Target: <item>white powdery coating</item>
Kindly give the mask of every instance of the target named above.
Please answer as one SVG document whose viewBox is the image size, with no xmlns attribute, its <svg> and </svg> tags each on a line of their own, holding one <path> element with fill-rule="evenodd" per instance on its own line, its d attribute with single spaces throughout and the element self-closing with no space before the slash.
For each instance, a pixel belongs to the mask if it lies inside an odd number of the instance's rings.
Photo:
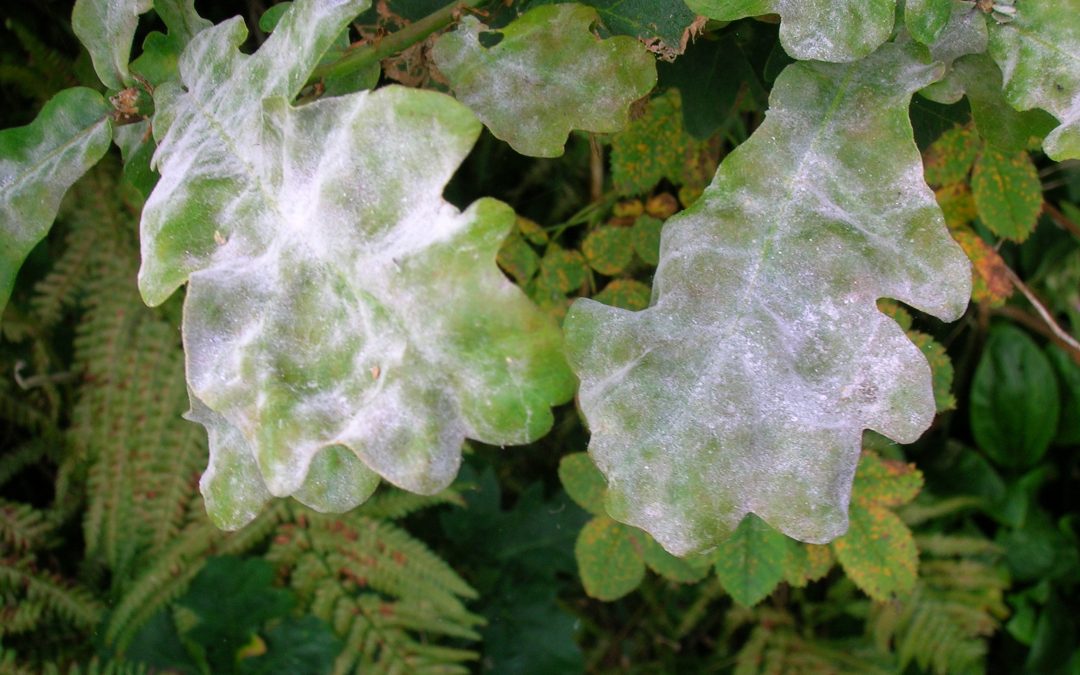
<svg viewBox="0 0 1080 675">
<path fill-rule="evenodd" d="M 638 41 L 625 36 L 599 40 L 589 30 L 598 17 L 595 10 L 581 5 L 563 4 L 536 7 L 502 30 L 502 41 L 488 49 L 481 44 L 479 35 L 488 29 L 472 16 L 464 17 L 453 33 L 441 37 L 434 50 L 435 63 L 448 79 L 456 97 L 471 108 L 496 137 L 506 141 L 519 152 L 530 156 L 549 157 L 560 156 L 571 129 L 599 132 L 617 132 L 628 123 L 629 105 L 655 86 L 655 60 Z"/>
<path fill-rule="evenodd" d="M 955 72 L 952 67 L 954 62 L 964 56 L 974 54 L 981 54 L 986 51 L 989 39 L 985 16 L 960 2 L 956 2 L 947 24 L 936 41 L 929 46 L 932 59 L 945 65 L 947 69 L 946 74 L 940 81 L 935 82 L 920 90 L 920 95 L 939 103 L 952 104 L 960 100 L 965 95 L 965 84 L 962 77 Z"/>
<path fill-rule="evenodd" d="M 863 62 L 847 66 L 796 63 L 778 78 L 765 124 L 725 160 L 714 181 L 694 206 L 665 224 L 652 306 L 639 314 L 580 300 L 565 322 L 572 363 L 581 378 L 580 402 L 593 432 L 589 450 L 609 481 L 609 513 L 646 530 L 677 556 L 709 548 L 732 532 L 746 513 L 753 512 L 788 535 L 809 542 L 825 543 L 846 531 L 848 502 L 863 430 L 870 427 L 904 443 L 914 441 L 933 419 L 934 403 L 928 364 L 897 324 L 876 310 L 876 299 L 890 296 L 948 320 L 961 315 L 971 285 L 966 257 L 948 235 L 942 215 L 922 177 L 922 163 L 905 114 L 911 93 L 940 74 L 897 46 L 887 46 Z"/>
<path fill-rule="evenodd" d="M 72 12 L 72 28 L 91 56 L 94 67 L 100 79 L 111 89 L 122 89 L 130 78 L 128 64 L 132 41 L 138 25 L 139 16 L 152 8 L 154 0 L 78 0 Z"/>
<path fill-rule="evenodd" d="M 687 5 L 694 11 L 714 19 L 730 20 L 773 13 L 781 15 L 780 40 L 787 53 L 799 60 L 819 60 L 831 62 L 848 62 L 867 56 L 888 39 L 892 31 L 895 12 L 895 0 L 743 0 L 739 2 L 728 0 L 687 0 Z"/>
<path fill-rule="evenodd" d="M 1017 5 L 1016 19 L 1006 24 L 991 23 L 990 53 L 1001 69 L 1005 94 L 1010 103 L 1019 110 L 1040 108 L 1054 115 L 1062 124 L 1044 139 L 1044 148 L 1049 156 L 1058 161 L 1080 158 L 1080 0 L 1065 0 L 1050 2 L 1034 0 Z"/>
</svg>

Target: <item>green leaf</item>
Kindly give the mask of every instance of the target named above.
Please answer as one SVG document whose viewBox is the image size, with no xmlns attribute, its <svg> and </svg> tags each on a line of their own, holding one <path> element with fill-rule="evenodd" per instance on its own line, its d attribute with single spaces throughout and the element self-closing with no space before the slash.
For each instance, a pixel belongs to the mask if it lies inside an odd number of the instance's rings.
<svg viewBox="0 0 1080 675">
<path fill-rule="evenodd" d="M 629 265 L 633 257 L 633 249 L 630 228 L 609 225 L 599 227 L 588 234 L 582 244 L 581 250 L 590 266 L 599 273 L 609 276 L 617 275 Z"/>
<path fill-rule="evenodd" d="M 936 41 L 947 25 L 953 10 L 953 0 L 907 0 L 904 4 L 904 20 L 906 28 L 916 40 L 928 45 Z"/>
<path fill-rule="evenodd" d="M 872 57 L 850 65 L 799 63 L 788 67 L 775 83 L 769 115 L 751 138 L 729 154 L 701 199 L 666 222 L 651 308 L 634 314 L 581 298 L 564 322 L 571 362 L 581 379 L 579 403 L 592 431 L 589 452 L 609 481 L 608 512 L 619 520 L 646 530 L 675 555 L 706 549 L 727 537 L 750 511 L 787 535 L 813 543 L 828 542 L 846 530 L 849 481 L 858 460 L 862 430 L 869 427 L 901 442 L 913 442 L 931 423 L 935 410 L 930 367 L 896 323 L 876 310 L 876 299 L 889 296 L 950 321 L 963 314 L 970 291 L 970 269 L 961 249 L 948 237 L 943 217 L 922 177 L 922 164 L 907 117 L 910 94 L 933 79 L 936 68 L 922 64 L 912 49 L 888 45 Z"/>
<path fill-rule="evenodd" d="M 588 266 L 580 251 L 564 249 L 553 244 L 548 250 L 540 262 L 541 279 L 551 288 L 563 294 L 571 293 L 578 290 L 585 282 L 588 276 Z"/>
<path fill-rule="evenodd" d="M 952 363 L 944 347 L 927 334 L 916 331 L 908 331 L 907 335 L 912 341 L 923 353 L 931 367 L 933 388 L 936 410 L 939 413 L 954 409 L 956 405 L 956 400 L 951 390 L 954 374 Z"/>
<path fill-rule="evenodd" d="M 644 579 L 645 565 L 637 549 L 631 529 L 604 516 L 597 516 L 582 528 L 575 546 L 575 554 L 584 588 L 588 596 L 605 601 L 613 601 L 634 591 Z"/>
<path fill-rule="evenodd" d="M 139 16 L 153 8 L 153 0 L 77 0 L 72 11 L 72 29 L 89 52 L 99 78 L 110 89 L 117 90 L 133 84 L 128 68 L 132 41 L 139 22 Z"/>
<path fill-rule="evenodd" d="M 799 588 L 806 587 L 809 582 L 819 580 L 825 577 L 832 568 L 835 562 L 830 546 L 807 544 L 788 539 L 787 553 L 784 564 L 784 581 L 793 586 Z"/>
<path fill-rule="evenodd" d="M 1062 445 L 1080 445 L 1080 366 L 1063 350 L 1056 346 L 1051 346 L 1045 351 L 1058 376 L 1062 389 L 1060 426 L 1055 441 Z"/>
<path fill-rule="evenodd" d="M 0 313 L 7 303 L 22 263 L 35 245 L 45 237 L 55 219 L 61 199 L 70 186 L 106 153 L 111 140 L 110 108 L 99 93 L 85 88 L 74 88 L 60 92 L 47 103 L 32 123 L 26 126 L 0 131 Z"/>
<path fill-rule="evenodd" d="M 924 153 L 924 167 L 926 181 L 932 185 L 943 186 L 966 181 L 977 156 L 981 145 L 979 136 L 968 126 L 957 126 L 941 135 Z"/>
<path fill-rule="evenodd" d="M 707 575 L 712 564 L 709 556 L 694 556 L 687 558 L 675 557 L 663 549 L 651 536 L 639 530 L 633 530 L 633 534 L 641 552 L 641 556 L 647 567 L 666 579 L 679 583 L 695 583 L 701 580 Z"/>
<path fill-rule="evenodd" d="M 595 10 L 581 5 L 565 4 L 534 8 L 498 32 L 503 38 L 490 49 L 481 43 L 481 36 L 489 32 L 475 17 L 465 16 L 454 32 L 441 36 L 432 53 L 439 69 L 446 76 L 456 96 L 473 109 L 495 136 L 509 143 L 518 153 L 540 157 L 561 156 L 569 132 L 574 128 L 595 132 L 616 132 L 627 125 L 630 104 L 647 93 L 656 83 L 655 61 L 638 41 L 622 36 L 599 40 L 588 29 L 598 18 Z"/>
<path fill-rule="evenodd" d="M 515 279 L 518 284 L 525 284 L 536 274 L 540 266 L 540 259 L 535 250 L 514 230 L 503 242 L 497 254 L 497 264 Z"/>
<path fill-rule="evenodd" d="M 636 311 L 645 309 L 649 305 L 651 290 L 648 285 L 633 279 L 615 279 L 592 298 L 598 302 L 615 307 Z"/>
<path fill-rule="evenodd" d="M 780 40 L 786 52 L 796 59 L 841 62 L 853 61 L 867 56 L 888 39 L 892 31 L 896 6 L 895 0 L 685 0 L 690 9 L 711 19 L 730 21 L 747 17 L 775 13 L 781 16 Z"/>
<path fill-rule="evenodd" d="M 975 163 L 971 180 L 971 186 L 975 205 L 980 219 L 994 234 L 1019 242 L 1026 240 L 1036 226 L 1043 202 L 1042 189 L 1037 170 L 1026 151 L 1007 155 L 987 145 Z"/>
<path fill-rule="evenodd" d="M 1007 23 L 991 22 L 989 52 L 1002 70 L 1006 97 L 1019 111 L 1040 108 L 1055 116 L 1062 123 L 1047 136 L 1043 144 L 1046 154 L 1056 161 L 1080 158 L 1080 0 L 1062 0 L 1058 2 L 1018 2 L 1015 19 Z"/>
<path fill-rule="evenodd" d="M 559 465 L 558 472 L 561 483 L 569 496 L 580 506 L 594 515 L 607 515 L 603 505 L 606 485 L 602 474 L 598 471 L 587 453 L 573 453 L 562 458 Z"/>
<path fill-rule="evenodd" d="M 643 42 L 649 50 L 668 60 L 674 59 L 685 50 L 687 39 L 686 32 L 696 17 L 681 0 L 584 0 L 580 3 L 596 10 L 605 28 L 615 34 L 632 36 Z M 542 0 L 529 3 L 529 7 L 565 2 L 567 0 Z"/>
<path fill-rule="evenodd" d="M 720 543 L 713 555 L 715 560 L 714 567 L 717 577 L 721 584 L 737 603 L 747 607 L 753 606 L 771 594 L 784 577 L 784 564 L 787 553 L 788 539 L 757 517 L 748 515 L 728 539 Z"/>
<path fill-rule="evenodd" d="M 248 57 L 236 50 L 246 32 L 237 18 L 198 33 L 180 59 L 180 81 L 156 89 L 159 182 L 143 209 L 140 287 L 149 304 L 161 303 L 177 285 L 188 279 L 183 331 L 193 418 L 209 429 L 211 460 L 201 482 L 210 515 L 221 527 L 236 528 L 251 518 L 268 495 L 293 495 L 319 510 L 344 511 L 368 497 L 379 476 L 413 492 L 435 493 L 454 479 L 465 436 L 499 445 L 527 442 L 545 433 L 553 422 L 549 406 L 572 396 L 573 379 L 563 360 L 558 331 L 494 265 L 497 249 L 513 223 L 513 212 L 501 202 L 483 198 L 461 213 L 440 198 L 448 179 L 475 142 L 481 126 L 468 110 L 445 95 L 394 87 L 321 100 L 298 109 L 288 106 L 327 47 L 365 3 L 297 1 L 259 51 Z"/>
<path fill-rule="evenodd" d="M 637 218 L 632 229 L 634 249 L 642 260 L 653 267 L 659 263 L 660 240 L 663 221 L 648 215 L 642 215 Z"/>
<path fill-rule="evenodd" d="M 611 166 L 613 183 L 619 194 L 628 196 L 647 193 L 662 180 L 666 179 L 677 185 L 688 185 L 692 187 L 705 187 L 712 174 L 715 163 L 709 160 L 708 144 L 692 137 L 683 128 L 680 97 L 678 90 L 671 90 L 651 100 L 645 113 L 634 121 L 623 131 L 612 138 Z"/>
<path fill-rule="evenodd" d="M 885 601 L 894 596 L 908 593 L 913 589 L 917 577 L 918 553 L 910 530 L 897 515 L 885 507 L 902 505 L 912 500 L 921 489 L 923 477 L 913 466 L 881 459 L 873 453 L 864 453 L 855 478 L 850 517 L 851 524 L 847 534 L 833 542 L 832 547 L 838 561 L 855 584 L 875 600 Z"/>
<path fill-rule="evenodd" d="M 1021 468 L 1032 466 L 1041 459 L 1056 431 L 1060 408 L 1057 384 L 1052 367 L 1044 354 L 1026 333 L 1009 325 L 994 326 L 975 372 L 970 391 L 970 425 L 977 444 L 990 458 L 1001 466 Z"/>
<path fill-rule="evenodd" d="M 1002 73 L 991 59 L 984 54 L 963 57 L 953 64 L 951 78 L 961 86 L 971 106 L 973 119 L 981 137 L 1002 151 L 1011 154 L 1020 152 L 1032 145 L 1032 140 L 1042 139 L 1052 130 L 1056 123 L 1052 117 L 1041 110 L 1017 111 L 1007 101 L 1001 89 Z"/>
</svg>

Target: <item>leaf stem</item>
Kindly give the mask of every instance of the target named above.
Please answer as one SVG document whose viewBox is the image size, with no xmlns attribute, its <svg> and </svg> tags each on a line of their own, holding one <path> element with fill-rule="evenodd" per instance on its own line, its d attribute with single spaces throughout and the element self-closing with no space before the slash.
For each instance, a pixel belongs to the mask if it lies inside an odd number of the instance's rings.
<svg viewBox="0 0 1080 675">
<path fill-rule="evenodd" d="M 457 20 L 462 10 L 475 8 L 485 4 L 491 0 L 455 0 L 437 11 L 410 25 L 383 38 L 351 47 L 339 60 L 315 68 L 307 83 L 312 84 L 331 76 L 341 76 L 367 68 L 392 55 L 396 54 L 425 39 L 433 33 L 444 28 Z"/>
</svg>

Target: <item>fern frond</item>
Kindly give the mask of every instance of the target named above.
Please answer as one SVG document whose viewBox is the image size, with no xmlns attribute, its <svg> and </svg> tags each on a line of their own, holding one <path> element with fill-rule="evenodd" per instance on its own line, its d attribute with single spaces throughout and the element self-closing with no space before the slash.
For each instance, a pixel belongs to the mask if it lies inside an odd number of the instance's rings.
<svg viewBox="0 0 1080 675">
<path fill-rule="evenodd" d="M 276 502 L 241 530 L 231 533 L 224 532 L 213 526 L 205 516 L 199 521 L 188 526 L 154 558 L 148 561 L 118 601 L 108 620 L 105 632 L 105 643 L 114 645 L 119 652 L 123 652 L 138 632 L 155 613 L 183 593 L 211 555 L 237 555 L 245 553 L 264 542 L 289 512 L 283 502 Z"/>
<path fill-rule="evenodd" d="M 46 457 L 55 454 L 55 448 L 56 442 L 39 437 L 18 445 L 12 449 L 0 455 L 0 488 L 25 469 L 37 463 Z"/>
<path fill-rule="evenodd" d="M 869 675 L 886 675 L 892 671 L 874 660 L 870 650 L 858 645 L 835 644 L 804 637 L 795 631 L 791 617 L 785 613 L 766 610 L 759 613 L 758 622 L 747 641 L 736 657 L 735 675 L 836 675 L 854 673 Z"/>
<path fill-rule="evenodd" d="M 43 102 L 61 89 L 78 84 L 71 75 L 71 61 L 58 51 L 46 45 L 18 22 L 8 19 L 4 26 L 13 34 L 27 55 L 27 67 L 37 79 L 22 91 L 27 95 Z M 19 86 L 19 81 L 12 81 L 11 84 Z"/>
<path fill-rule="evenodd" d="M 102 604 L 86 590 L 49 573 L 37 570 L 30 557 L 0 556 L 0 597 L 13 600 L 17 603 L 41 604 L 44 612 L 59 618 L 80 629 L 89 630 L 97 624 L 103 612 Z M 9 624 L 0 623 L 0 636 L 9 630 Z"/>
<path fill-rule="evenodd" d="M 65 309 L 74 306 L 80 286 L 87 282 L 87 268 L 95 254 L 95 228 L 80 220 L 74 220 L 80 226 L 70 227 L 65 238 L 65 245 L 62 253 L 56 259 L 48 273 L 34 286 L 34 294 L 31 300 L 31 308 L 43 328 L 50 328 L 59 321 Z"/>
<path fill-rule="evenodd" d="M 465 501 L 458 492 L 450 488 L 433 495 L 422 495 L 408 492 L 385 484 L 370 498 L 357 509 L 359 513 L 372 518 L 387 520 L 399 520 L 415 512 L 438 505 L 451 504 L 464 507 Z"/>
<path fill-rule="evenodd" d="M 461 599 L 477 595 L 449 566 L 408 533 L 390 523 L 357 512 L 341 515 L 324 515 L 295 507 L 295 521 L 280 527 L 266 556 L 275 564 L 313 614 L 327 621 L 346 644 L 334 666 L 335 673 L 466 673 L 469 669 L 462 664 L 478 657 L 472 650 L 444 646 L 433 641 L 439 637 L 473 641 L 480 639 L 476 629 L 484 620 L 466 610 Z"/>
<path fill-rule="evenodd" d="M 112 661 L 102 661 L 94 658 L 84 665 L 73 664 L 65 668 L 50 663 L 42 670 L 42 675 L 144 675 L 150 672 L 148 668 L 141 664 L 137 664 Z"/>
<path fill-rule="evenodd" d="M 52 529 L 52 524 L 46 519 L 45 514 L 29 505 L 10 501 L 0 498 L 0 551 L 4 551 L 4 546 L 17 553 L 25 553 L 42 545 L 46 537 Z"/>
<path fill-rule="evenodd" d="M 874 606 L 867 624 L 880 649 L 894 649 L 902 668 L 913 662 L 923 669 L 941 674 L 950 673 L 983 672 L 987 638 L 995 632 L 1009 612 L 1003 595 L 1009 584 L 1007 574 L 1000 568 L 980 558 L 925 558 L 920 565 L 920 578 L 913 593 L 908 598 Z M 939 535 L 928 540 L 931 546 L 923 550 L 928 553 L 944 552 L 948 555 L 984 554 L 998 552 L 991 543 L 967 537 L 946 537 Z"/>
</svg>

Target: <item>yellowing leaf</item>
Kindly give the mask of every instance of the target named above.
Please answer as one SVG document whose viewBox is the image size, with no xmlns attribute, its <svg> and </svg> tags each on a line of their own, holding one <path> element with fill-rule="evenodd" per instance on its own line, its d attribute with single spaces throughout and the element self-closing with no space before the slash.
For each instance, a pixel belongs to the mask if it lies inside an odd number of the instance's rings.
<svg viewBox="0 0 1080 675">
<path fill-rule="evenodd" d="M 649 91 L 656 83 L 655 59 L 634 39 L 623 35 L 599 41 L 588 28 L 599 19 L 594 9 L 573 3 L 533 8 L 498 32 L 501 41 L 491 47 L 484 47 L 480 38 L 490 32 L 473 16 L 464 16 L 455 31 L 441 37 L 432 52 L 436 63 L 448 80 L 457 98 L 472 108 L 493 134 L 522 154 L 540 157 L 561 156 L 569 132 L 574 129 L 598 132 L 615 132 L 627 125 L 629 105 Z"/>
<path fill-rule="evenodd" d="M 326 49 L 365 2 L 299 0 L 255 55 L 237 51 L 246 34 L 241 20 L 232 20 L 197 33 L 179 60 L 180 81 L 156 89 L 159 181 L 144 207 L 140 287 L 147 302 L 160 303 L 180 282 L 188 281 L 183 330 L 193 419 L 208 427 L 211 463 L 200 481 L 210 515 L 219 526 L 235 529 L 252 518 L 268 496 L 293 496 L 322 511 L 346 511 L 367 497 L 381 478 L 415 492 L 435 493 L 454 479 L 465 437 L 501 445 L 527 442 L 545 433 L 553 421 L 549 407 L 570 397 L 574 382 L 562 358 L 558 331 L 495 266 L 497 250 L 515 220 L 509 206 L 484 198 L 461 212 L 441 199 L 443 188 L 480 133 L 480 124 L 466 108 L 445 95 L 396 87 L 324 99 L 297 109 L 288 105 Z"/>
<path fill-rule="evenodd" d="M 966 181 L 981 145 L 978 135 L 969 127 L 957 126 L 941 135 L 924 153 L 924 167 L 926 180 L 930 185 L 945 186 Z"/>
<path fill-rule="evenodd" d="M 948 320 L 961 316 L 970 296 L 970 268 L 962 251 L 948 236 L 943 217 L 922 177 L 922 162 L 907 119 L 910 95 L 941 72 L 921 62 L 915 48 L 888 45 L 867 59 L 848 65 L 799 63 L 788 66 L 775 83 L 765 124 L 724 160 L 712 184 L 693 206 L 667 220 L 650 308 L 634 313 L 580 298 L 564 322 L 571 362 L 581 380 L 579 403 L 592 431 L 589 451 L 609 482 L 607 510 L 617 520 L 642 528 L 676 556 L 707 549 L 726 539 L 747 513 L 754 513 L 788 536 L 814 543 L 826 543 L 846 531 L 850 482 L 858 459 L 863 429 L 871 428 L 904 443 L 916 440 L 936 414 L 930 369 L 919 349 L 874 305 L 879 297 L 893 298 Z"/>
<path fill-rule="evenodd" d="M 954 373 L 951 361 L 943 346 L 928 335 L 917 331 L 907 331 L 908 336 L 921 350 L 931 366 L 934 396 L 937 413 L 953 410 L 956 406 L 956 400 L 951 390 Z"/>
<path fill-rule="evenodd" d="M 569 496 L 580 506 L 594 515 L 606 515 L 603 506 L 606 484 L 603 477 L 593 464 L 586 452 L 565 455 L 560 461 L 558 472 L 560 480 Z"/>
<path fill-rule="evenodd" d="M 633 279 L 615 279 L 593 297 L 594 300 L 612 306 L 635 311 L 644 309 L 649 305 L 651 290 L 648 285 Z"/>
<path fill-rule="evenodd" d="M 1000 306 L 1012 295 L 1014 288 L 1005 263 L 998 252 L 981 237 L 969 228 L 964 228 L 953 232 L 953 237 L 962 247 L 972 263 L 973 284 L 972 289 L 972 300 L 976 302 L 987 302 L 991 306 Z"/>
<path fill-rule="evenodd" d="M 666 178 L 674 184 L 701 187 L 707 184 L 715 169 L 716 161 L 708 143 L 694 138 L 684 130 L 679 91 L 673 89 L 651 100 L 644 114 L 631 122 L 627 128 L 613 137 L 611 159 L 613 184 L 621 195 L 644 194 Z"/>
<path fill-rule="evenodd" d="M 588 267 L 584 258 L 581 253 L 575 250 L 565 249 L 552 245 L 540 262 L 541 278 L 548 286 L 564 294 L 576 291 L 584 284 L 588 274 Z"/>
<path fill-rule="evenodd" d="M 635 590 L 644 578 L 645 566 L 640 554 L 636 549 L 631 529 L 604 516 L 598 516 L 586 524 L 578 536 L 575 546 L 575 555 L 586 594 L 594 598 L 607 601 L 615 600 Z"/>
<path fill-rule="evenodd" d="M 1035 228 L 1042 206 L 1042 188 L 1037 171 L 1028 154 L 1022 151 L 1012 155 L 1007 155 L 987 145 L 976 162 L 971 179 L 972 196 L 980 219 L 994 234 L 1019 242 L 1024 241 Z"/>
<path fill-rule="evenodd" d="M 922 475 L 912 465 L 883 459 L 867 451 L 862 456 L 855 479 L 851 509 L 851 526 L 847 534 L 833 542 L 832 547 L 840 564 L 850 579 L 873 599 L 883 602 L 894 596 L 909 593 L 915 586 L 918 563 L 918 552 L 910 531 L 900 518 L 886 507 L 895 507 L 911 501 L 922 487 Z"/>
<path fill-rule="evenodd" d="M 599 273 L 609 276 L 613 276 L 623 271 L 632 260 L 633 250 L 630 230 L 624 227 L 610 226 L 602 226 L 588 234 L 582 244 L 581 250 L 590 266 Z"/>
</svg>

